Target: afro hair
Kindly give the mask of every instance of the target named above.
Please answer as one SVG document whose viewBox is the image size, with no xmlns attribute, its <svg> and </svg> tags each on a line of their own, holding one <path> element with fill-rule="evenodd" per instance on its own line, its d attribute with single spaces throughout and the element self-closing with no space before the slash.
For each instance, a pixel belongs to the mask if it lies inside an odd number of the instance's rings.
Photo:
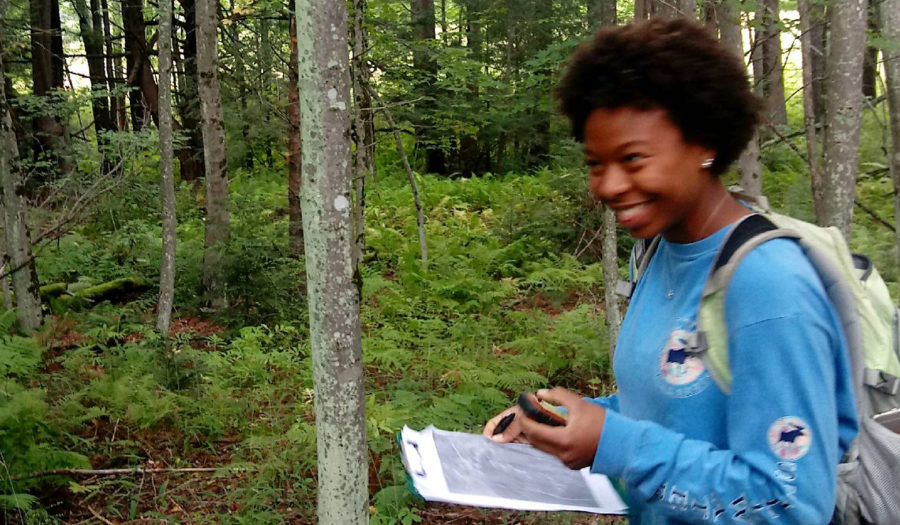
<svg viewBox="0 0 900 525">
<path fill-rule="evenodd" d="M 760 102 L 751 91 L 742 60 L 728 51 L 701 25 L 686 19 L 652 19 L 626 26 L 601 28 L 591 41 L 585 42 L 576 50 L 556 91 L 564 114 L 570 119 L 575 140 L 583 141 L 585 124 L 592 110 L 628 107 L 639 109 L 664 109 L 670 119 L 681 131 L 685 141 L 713 149 L 717 156 L 709 172 L 720 176 L 736 160 L 752 137 L 758 121 Z"/>
</svg>

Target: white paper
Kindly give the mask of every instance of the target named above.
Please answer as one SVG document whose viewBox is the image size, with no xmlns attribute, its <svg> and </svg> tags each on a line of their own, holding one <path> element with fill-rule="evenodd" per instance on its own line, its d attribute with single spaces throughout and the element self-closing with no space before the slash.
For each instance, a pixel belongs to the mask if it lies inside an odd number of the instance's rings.
<svg viewBox="0 0 900 525">
<path fill-rule="evenodd" d="M 425 500 L 487 507 L 539 511 L 581 511 L 602 514 L 624 514 L 628 509 L 606 476 L 590 473 L 588 468 L 577 471 L 568 469 L 559 459 L 525 444 L 499 444 L 482 435 L 443 431 L 430 426 L 420 432 L 405 426 L 401 433 L 402 458 L 415 488 Z"/>
</svg>

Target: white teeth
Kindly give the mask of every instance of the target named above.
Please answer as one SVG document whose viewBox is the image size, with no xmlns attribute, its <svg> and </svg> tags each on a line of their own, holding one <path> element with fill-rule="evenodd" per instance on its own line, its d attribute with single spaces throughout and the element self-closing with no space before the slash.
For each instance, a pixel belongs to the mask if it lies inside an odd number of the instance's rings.
<svg viewBox="0 0 900 525">
<path fill-rule="evenodd" d="M 641 204 L 636 206 L 630 207 L 626 209 L 621 209 L 616 211 L 617 220 L 621 222 L 625 221 L 644 210 L 646 208 L 646 204 Z"/>
</svg>

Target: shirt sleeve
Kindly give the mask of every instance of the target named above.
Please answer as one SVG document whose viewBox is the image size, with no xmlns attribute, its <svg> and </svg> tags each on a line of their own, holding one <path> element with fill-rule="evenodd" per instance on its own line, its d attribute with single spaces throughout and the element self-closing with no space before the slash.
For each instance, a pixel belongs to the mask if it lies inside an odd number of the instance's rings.
<svg viewBox="0 0 900 525">
<path fill-rule="evenodd" d="M 738 328 L 729 331 L 729 358 L 733 377 L 732 390 L 726 401 L 726 448 L 717 448 L 707 441 L 695 440 L 653 422 L 633 420 L 613 411 L 608 412 L 591 471 L 623 478 L 630 490 L 630 496 L 656 513 L 694 523 L 829 523 L 835 503 L 836 467 L 843 452 L 839 420 L 856 428 L 852 397 L 847 397 L 849 370 L 842 334 L 820 284 L 803 271 L 804 278 L 797 280 L 792 272 L 775 280 L 768 276 L 747 275 L 736 288 L 734 280 L 726 298 L 727 324 Z"/>
<path fill-rule="evenodd" d="M 603 407 L 609 410 L 619 411 L 618 394 L 612 394 L 612 395 L 593 398 L 585 398 L 586 401 L 590 402 Z"/>
</svg>

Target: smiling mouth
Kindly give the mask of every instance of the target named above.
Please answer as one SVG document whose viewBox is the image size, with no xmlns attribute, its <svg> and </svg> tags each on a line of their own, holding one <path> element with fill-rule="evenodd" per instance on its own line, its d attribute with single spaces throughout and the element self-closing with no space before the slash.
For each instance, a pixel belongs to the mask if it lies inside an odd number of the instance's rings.
<svg viewBox="0 0 900 525">
<path fill-rule="evenodd" d="M 625 208 L 617 209 L 615 212 L 617 221 L 623 224 L 623 225 L 629 222 L 647 209 L 648 205 L 647 203 L 643 203 Z"/>
</svg>

